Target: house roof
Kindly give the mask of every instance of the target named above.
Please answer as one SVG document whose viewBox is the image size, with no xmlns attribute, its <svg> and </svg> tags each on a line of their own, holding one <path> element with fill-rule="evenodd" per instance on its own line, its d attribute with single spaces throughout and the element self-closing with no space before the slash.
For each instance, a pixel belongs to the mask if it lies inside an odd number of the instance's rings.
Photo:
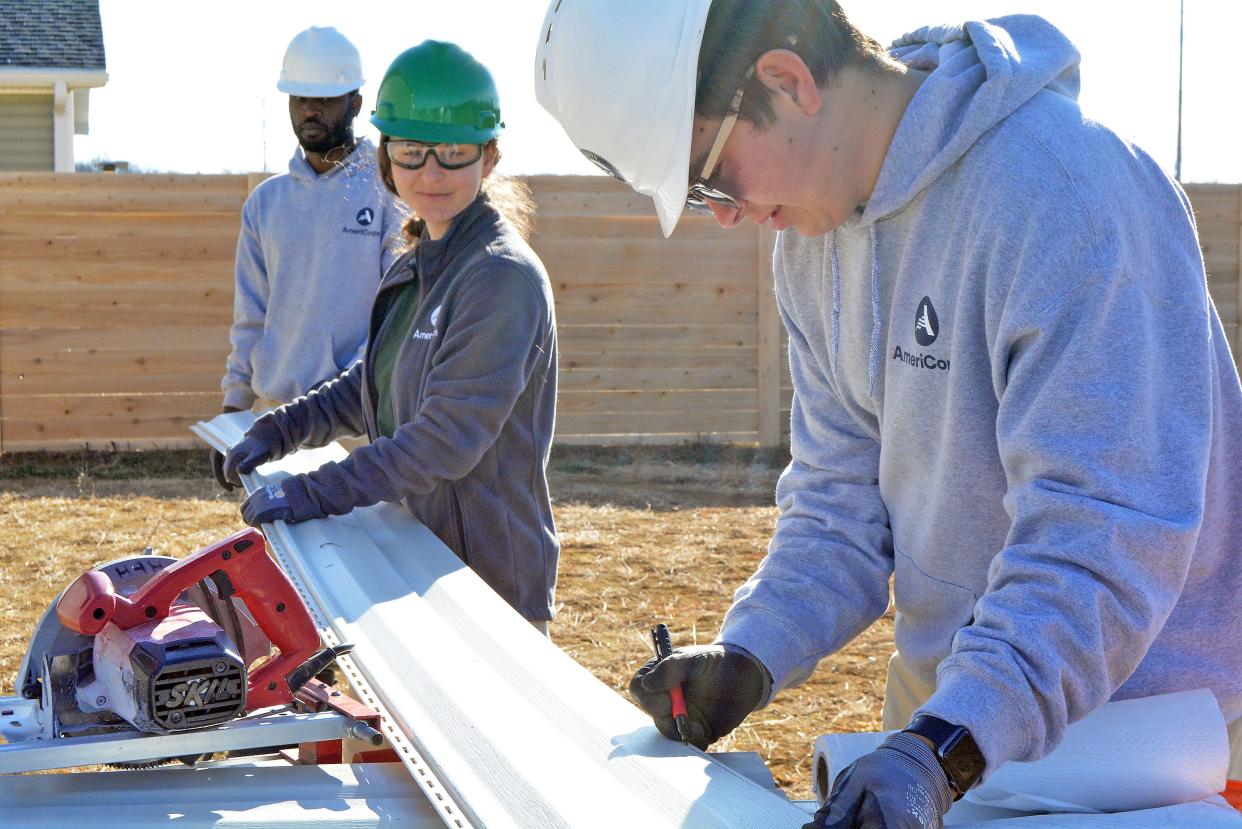
<svg viewBox="0 0 1242 829">
<path fill-rule="evenodd" d="M 101 21 L 98 0 L 0 0 L 0 69 L 27 69 L 42 68 L 104 70 L 106 66 Z"/>
</svg>

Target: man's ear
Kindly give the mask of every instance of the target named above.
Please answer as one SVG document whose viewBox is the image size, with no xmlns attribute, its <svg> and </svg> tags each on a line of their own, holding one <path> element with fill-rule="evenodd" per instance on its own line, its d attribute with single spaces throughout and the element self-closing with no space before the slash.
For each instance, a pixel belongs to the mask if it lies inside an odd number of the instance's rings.
<svg viewBox="0 0 1242 829">
<path fill-rule="evenodd" d="M 351 97 L 350 108 L 351 115 L 356 118 L 360 113 L 363 101 L 363 96 L 358 92 L 354 92 Z"/>
<path fill-rule="evenodd" d="M 799 109 L 806 115 L 814 115 L 819 111 L 821 104 L 820 93 L 811 72 L 802 59 L 794 52 L 784 49 L 774 49 L 762 54 L 756 62 L 755 77 L 772 92 L 785 95 Z"/>
</svg>

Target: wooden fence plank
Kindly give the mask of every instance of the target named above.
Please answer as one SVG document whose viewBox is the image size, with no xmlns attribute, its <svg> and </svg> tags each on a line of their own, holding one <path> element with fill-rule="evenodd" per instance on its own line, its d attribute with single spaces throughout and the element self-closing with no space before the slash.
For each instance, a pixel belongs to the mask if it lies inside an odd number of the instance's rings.
<svg viewBox="0 0 1242 829">
<path fill-rule="evenodd" d="M 747 244 L 715 244 L 709 241 L 696 241 L 685 245 L 645 240 L 633 242 L 614 239 L 593 240 L 579 239 L 537 243 L 534 247 L 547 266 L 554 290 L 596 283 L 628 283 L 637 285 L 679 283 L 708 283 L 752 285 L 754 272 L 752 262 L 753 240 L 749 233 L 742 237 Z"/>
<path fill-rule="evenodd" d="M 76 303 L 52 306 L 48 305 L 23 310 L 19 315 L 16 308 L 10 313 L 3 314 L 4 325 L 19 327 L 44 327 L 66 328 L 75 324 L 92 326 L 92 330 L 133 330 L 155 320 L 176 316 L 189 326 L 214 324 L 220 326 L 220 336 L 227 339 L 232 312 L 221 303 L 201 305 L 183 302 L 143 304 L 123 303 L 110 303 L 105 307 Z"/>
<path fill-rule="evenodd" d="M 175 283 L 205 280 L 231 291 L 234 278 L 234 257 L 211 259 L 190 259 L 178 261 L 154 260 L 146 262 L 122 259 L 80 260 L 69 262 L 53 259 L 27 263 L 20 268 L 7 261 L 0 272 L 0 290 L 13 286 L 29 285 L 60 286 L 84 283 L 105 284 L 140 282 L 168 282 Z"/>
<path fill-rule="evenodd" d="M 228 352 L 222 350 L 213 352 L 111 352 L 56 354 L 27 358 L 5 355 L 0 366 L 0 394 L 7 396 L 22 394 L 58 394 L 67 387 L 84 394 L 119 393 L 123 394 L 204 391 L 218 388 Z"/>
<path fill-rule="evenodd" d="M 707 412 L 713 413 L 742 411 L 754 413 L 754 396 L 750 390 L 728 389 L 673 389 L 669 390 L 622 390 L 558 391 L 558 415 L 616 412 L 622 413 L 633 412 L 653 413 L 658 412 L 690 413 Z"/>
<path fill-rule="evenodd" d="M 695 436 L 723 432 L 748 434 L 748 441 L 755 441 L 754 415 L 752 411 L 694 412 L 567 413 L 558 415 L 556 429 L 558 438 L 563 435 L 587 435 L 604 436 L 633 434 Z"/>
<path fill-rule="evenodd" d="M 22 395 L 4 398 L 5 440 L 29 445 L 40 441 L 129 440 L 164 438 L 185 432 L 194 422 L 219 412 L 220 394 L 189 393 L 185 394 L 135 395 Z"/>
<path fill-rule="evenodd" d="M 202 392 L 206 389 L 218 388 L 224 372 L 224 356 L 213 355 L 213 359 L 204 359 L 191 366 L 169 366 L 167 370 L 159 372 L 149 371 L 142 372 L 94 373 L 78 367 L 62 372 L 8 373 L 7 366 L 0 375 L 0 396 L 28 395 L 35 394 L 56 394 L 71 382 L 74 389 L 84 394 L 103 394 L 158 395 L 168 393 Z M 222 399 L 224 392 L 217 392 L 217 397 Z"/>
<path fill-rule="evenodd" d="M 619 324 L 638 319 L 651 324 L 669 325 L 686 324 L 755 324 L 755 309 L 752 303 L 737 301 L 714 301 L 707 303 L 682 305 L 660 297 L 633 296 L 625 304 L 587 299 L 580 302 L 569 300 L 564 304 L 558 301 L 556 309 L 557 319 L 578 324 L 604 325 Z"/>
<path fill-rule="evenodd" d="M 691 370 L 712 370 L 747 375 L 755 379 L 754 352 L 750 349 L 688 349 L 663 351 L 653 350 L 616 350 L 601 352 L 583 352 L 562 349 L 560 357 L 560 371 L 564 374 L 579 372 L 618 372 L 637 371 L 662 372 L 674 377 Z"/>
<path fill-rule="evenodd" d="M 172 325 L 155 323 L 130 330 L 119 331 L 72 328 L 43 328 L 5 331 L 3 335 L 5 351 L 88 351 L 154 349 L 164 351 L 176 351 L 227 348 L 227 332 L 221 332 L 219 326 L 187 326 L 178 322 Z"/>
<path fill-rule="evenodd" d="M 214 240 L 222 235 L 235 237 L 240 229 L 239 213 L 235 210 L 190 213 L 160 211 L 111 213 L 105 214 L 95 211 L 46 211 L 24 209 L 0 213 L 0 239 L 8 237 L 42 238 L 53 232 L 56 236 L 69 236 L 79 239 L 122 239 L 149 240 L 155 243 L 170 237 L 201 237 Z"/>
<path fill-rule="evenodd" d="M 13 268 L 46 267 L 49 260 L 64 261 L 110 259 L 122 261 L 157 261 L 195 259 L 225 259 L 232 261 L 236 254 L 236 233 L 231 238 L 224 234 L 183 237 L 128 239 L 80 238 L 72 235 L 49 236 L 38 238 L 0 237 L 0 259 Z"/>
<path fill-rule="evenodd" d="M 752 367 L 731 368 L 719 366 L 697 367 L 673 367 L 657 364 L 638 368 L 562 368 L 559 374 L 558 391 L 617 390 L 733 389 L 754 389 L 756 384 L 756 370 Z"/>
<path fill-rule="evenodd" d="M 625 350 L 645 350 L 667 348 L 752 348 L 755 342 L 754 326 L 746 323 L 712 324 L 694 325 L 677 323 L 660 325 L 646 324 L 610 324 L 588 325 L 558 318 L 558 340 L 564 349 L 587 350 L 618 348 Z"/>
</svg>

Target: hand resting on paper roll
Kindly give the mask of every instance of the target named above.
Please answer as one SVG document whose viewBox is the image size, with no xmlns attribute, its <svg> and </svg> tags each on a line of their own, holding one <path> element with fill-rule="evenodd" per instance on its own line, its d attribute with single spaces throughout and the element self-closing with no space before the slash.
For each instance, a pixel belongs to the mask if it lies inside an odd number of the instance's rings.
<svg viewBox="0 0 1242 829">
<path fill-rule="evenodd" d="M 836 778 L 830 796 L 805 829 L 941 829 L 944 817 L 953 803 L 953 792 L 946 774 L 939 764 L 929 742 L 917 735 L 900 732 L 889 737 L 874 751 L 865 755 L 843 770 Z"/>
</svg>

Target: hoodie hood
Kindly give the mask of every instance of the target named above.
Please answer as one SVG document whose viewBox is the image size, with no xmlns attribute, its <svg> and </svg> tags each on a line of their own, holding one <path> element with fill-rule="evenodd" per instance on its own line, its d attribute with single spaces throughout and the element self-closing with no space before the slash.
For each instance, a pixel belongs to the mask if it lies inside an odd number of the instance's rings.
<svg viewBox="0 0 1242 829">
<path fill-rule="evenodd" d="M 864 222 L 875 222 L 898 211 L 964 155 L 981 136 L 1044 89 L 1076 100 L 1079 90 L 1079 52 L 1063 34 L 1041 17 L 1016 15 L 986 21 L 924 27 L 898 38 L 891 47 L 891 55 L 913 69 L 930 73 L 912 100 L 900 123 L 862 218 Z"/>
<path fill-rule="evenodd" d="M 860 216 L 856 214 L 845 225 L 869 228 L 871 267 L 870 301 L 872 318 L 868 367 L 868 394 L 874 398 L 879 370 L 883 324 L 881 312 L 881 276 L 877 222 L 900 211 L 958 161 L 982 136 L 1044 89 L 1076 100 L 1079 89 L 1079 52 L 1063 34 L 1041 17 L 1017 14 L 988 21 L 923 27 L 896 40 L 890 54 L 913 69 L 929 73 L 907 108 L 890 145 L 873 191 Z M 834 284 L 840 285 L 836 230 L 831 241 Z M 840 314 L 839 293 L 834 293 L 833 326 L 837 330 Z M 840 336 L 834 333 L 834 356 Z"/>
</svg>

